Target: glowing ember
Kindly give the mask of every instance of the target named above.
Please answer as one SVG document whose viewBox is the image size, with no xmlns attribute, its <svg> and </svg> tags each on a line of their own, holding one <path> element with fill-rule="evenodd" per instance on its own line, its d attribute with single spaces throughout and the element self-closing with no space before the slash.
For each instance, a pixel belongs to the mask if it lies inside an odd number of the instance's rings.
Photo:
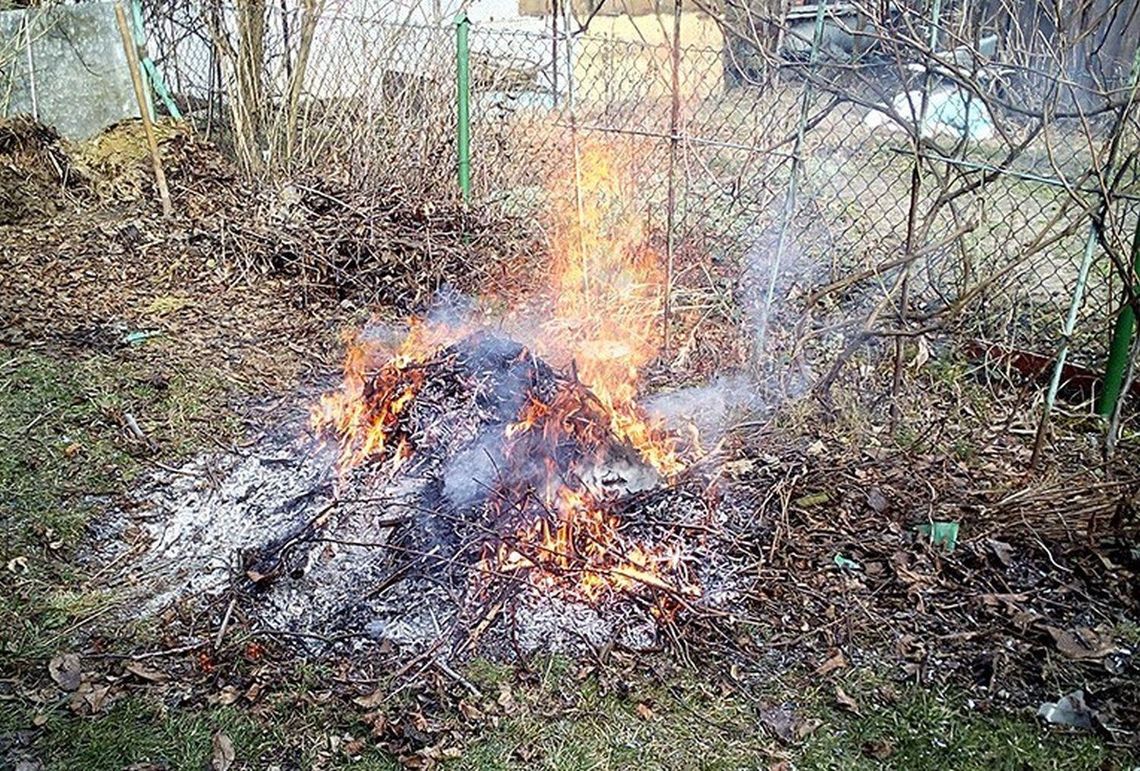
<svg viewBox="0 0 1140 771">
<path fill-rule="evenodd" d="M 619 532 L 619 518 L 605 512 L 586 494 L 561 487 L 551 517 L 541 517 L 483 559 L 481 569 L 494 572 L 528 571 L 537 585 L 551 591 L 568 590 L 590 602 L 598 602 L 608 591 L 636 592 L 647 588 L 667 592 L 670 596 L 655 607 L 659 612 L 675 607 L 675 596 L 697 593 L 691 585 L 680 585 L 665 576 L 678 572 L 681 564 L 679 552 L 636 544 L 627 544 Z"/>
</svg>

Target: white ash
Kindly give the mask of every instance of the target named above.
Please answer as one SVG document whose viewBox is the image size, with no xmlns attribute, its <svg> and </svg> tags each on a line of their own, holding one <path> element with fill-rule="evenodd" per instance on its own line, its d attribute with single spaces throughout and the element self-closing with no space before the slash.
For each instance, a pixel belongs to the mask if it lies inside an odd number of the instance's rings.
<svg viewBox="0 0 1140 771">
<path fill-rule="evenodd" d="M 633 650 L 647 650 L 658 646 L 657 626 L 652 617 L 642 609 L 625 604 L 623 613 L 604 613 L 586 603 L 576 602 L 531 586 L 520 598 L 515 617 L 515 640 L 523 651 L 529 653 L 540 650 L 553 650 L 565 652 L 586 652 L 599 649 L 610 643 L 616 643 Z"/>
<path fill-rule="evenodd" d="M 406 413 L 415 454 L 394 474 L 387 460 L 357 468 L 346 480 L 335 475 L 337 450 L 306 439 L 300 421 L 280 428 L 282 435 L 266 437 L 248 454 L 205 454 L 176 469 L 159 471 L 139 490 L 137 504 L 109 521 L 125 537 L 141 528 L 145 548 L 114 581 L 134 588 L 138 613 L 153 616 L 169 604 L 232 592 L 240 603 L 241 616 L 260 630 L 284 633 L 320 652 L 335 642 L 341 649 L 358 650 L 383 642 L 421 650 L 443 640 L 461 648 L 478 613 L 477 598 L 489 582 L 477 565 L 498 536 L 510 535 L 517 523 L 488 517 L 486 501 L 505 466 L 525 484 L 547 472 L 542 458 L 507 465 L 503 445 L 505 427 L 521 407 L 527 383 L 552 376 L 541 362 L 516 370 L 517 344 L 476 342 L 456 355 L 457 364 L 427 382 Z M 653 618 L 631 598 L 618 595 L 595 607 L 526 585 L 508 600 L 513 604 L 479 638 L 490 650 L 517 645 L 526 650 L 574 650 L 613 641 L 635 648 L 652 647 L 657 632 Z M 697 499 L 661 487 L 662 479 L 637 457 L 615 445 L 604 461 L 578 470 L 578 482 L 600 499 L 633 501 L 619 506 L 632 536 L 653 543 L 677 542 L 670 523 L 713 524 Z M 693 558 L 703 586 L 717 579 L 706 538 Z M 100 555 L 122 556 L 122 547 L 104 543 Z"/>
<path fill-rule="evenodd" d="M 146 549 L 134 563 L 124 580 L 142 594 L 140 610 L 144 615 L 155 614 L 173 600 L 187 596 L 220 592 L 229 585 L 239 552 L 262 545 L 290 529 L 315 503 L 309 499 L 329 472 L 332 451 L 319 448 L 305 453 L 293 442 L 263 447 L 260 453 L 245 455 L 207 452 L 173 471 L 159 470 L 142 486 L 137 507 L 113 520 L 121 529 L 133 523 L 145 532 Z"/>
</svg>

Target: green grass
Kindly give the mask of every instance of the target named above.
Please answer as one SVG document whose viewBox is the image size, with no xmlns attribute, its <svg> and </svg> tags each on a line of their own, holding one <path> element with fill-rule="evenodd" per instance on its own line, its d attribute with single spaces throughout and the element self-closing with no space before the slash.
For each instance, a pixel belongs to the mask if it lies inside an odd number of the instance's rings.
<svg viewBox="0 0 1140 771">
<path fill-rule="evenodd" d="M 964 695 L 910 687 L 895 704 L 865 711 L 862 717 L 820 712 L 826 723 L 809 739 L 797 761 L 800 768 L 829 768 L 870 769 L 879 768 L 932 769 L 1062 769 L 1123 767 L 1124 758 L 1118 758 L 1119 767 L 1110 764 L 1111 754 L 1099 740 L 1088 736 L 1053 734 L 1025 718 L 997 712 L 986 714 L 971 709 Z"/>
<path fill-rule="evenodd" d="M 0 542 L 0 565 L 8 585 L 0 598 L 0 622 L 5 630 L 0 655 L 27 657 L 46 655 L 61 642 L 57 637 L 69 625 L 98 611 L 108 600 L 106 595 L 84 591 L 82 572 L 75 569 L 73 557 L 92 515 L 111 498 L 124 492 L 144 467 L 153 451 L 128 431 L 125 416 L 129 413 L 156 447 L 152 454 L 169 462 L 202 446 L 210 436 L 228 436 L 235 430 L 233 419 L 215 416 L 209 405 L 222 395 L 219 382 L 199 373 L 164 373 L 150 365 L 99 355 L 65 361 L 33 352 L 0 357 L 0 491 L 0 524 L 5 536 Z"/>
<path fill-rule="evenodd" d="M 602 689 L 598 678 L 574 679 L 575 666 L 556 658 L 552 664 L 539 664 L 539 680 L 520 691 L 508 669 L 483 663 L 473 666 L 469 677 L 492 696 L 508 687 L 512 709 L 491 728 L 473 740 L 453 766 L 458 769 L 655 769 L 767 769 L 784 757 L 801 769 L 857 768 L 956 769 L 1016 768 L 1057 769 L 1114 767 L 1110 753 L 1095 737 L 1052 734 L 1029 720 L 996 712 L 988 714 L 971 709 L 962 693 L 907 687 L 889 699 L 860 695 L 861 715 L 854 716 L 835 708 L 833 684 L 816 685 L 807 675 L 785 677 L 769 686 L 768 703 L 789 703 L 800 718 L 819 725 L 799 743 L 784 746 L 762 728 L 757 705 L 734 690 L 720 687 L 714 674 L 691 672 L 672 673 L 666 681 L 635 672 Z M 883 681 L 874 673 L 858 670 L 845 677 L 845 687 L 851 694 L 894 692 L 874 685 Z M 639 713 L 639 704 L 651 711 Z"/>
<path fill-rule="evenodd" d="M 512 668 L 480 661 L 468 667 L 467 676 L 486 698 L 464 697 L 484 714 L 471 719 L 451 705 L 429 714 L 448 739 L 439 745 L 457 748 L 459 757 L 442 762 L 445 768 L 460 770 L 697 769 L 768 769 L 783 758 L 799 769 L 1047 769 L 1128 768 L 1125 757 L 1114 757 L 1095 737 L 1052 734 L 1027 719 L 970 709 L 963 694 L 908 686 L 887 703 L 877 703 L 859 688 L 876 678 L 864 672 L 848 677 L 846 688 L 860 699 L 859 717 L 835 709 L 830 684 L 787 691 L 788 683 L 773 683 L 773 694 L 792 704 L 797 715 L 818 725 L 806 738 L 787 746 L 766 733 L 755 704 L 738 693 L 714 686 L 715 677 L 695 672 L 673 673 L 664 681 L 643 671 L 607 672 L 579 679 L 577 665 L 560 657 L 538 662 L 535 675 L 523 676 Z M 206 768 L 216 731 L 233 740 L 239 769 L 267 767 L 388 770 L 401 767 L 384 745 L 371 739 L 360 708 L 340 700 L 313 699 L 300 678 L 254 707 L 169 706 L 159 695 L 125 694 L 97 719 L 76 717 L 62 708 L 49 710 L 34 752 L 47 769 L 119 770 L 131 763 L 166 763 L 173 769 Z M 31 725 L 35 708 L 0 706 L 0 737 Z M 403 711 L 423 709 L 423 699 L 404 698 L 379 707 L 396 721 Z M 366 740 L 351 757 L 343 749 L 352 738 Z"/>
<path fill-rule="evenodd" d="M 48 769 L 120 770 L 133 763 L 167 763 L 174 769 L 206 769 L 212 750 L 212 739 L 215 732 L 223 732 L 241 749 L 244 758 L 255 758 L 262 753 L 283 746 L 282 738 L 247 712 L 233 707 L 204 710 L 170 710 L 150 699 L 131 697 L 118 702 L 97 719 L 82 719 L 57 711 L 49 713 L 40 742 L 36 746 L 37 755 Z"/>
</svg>

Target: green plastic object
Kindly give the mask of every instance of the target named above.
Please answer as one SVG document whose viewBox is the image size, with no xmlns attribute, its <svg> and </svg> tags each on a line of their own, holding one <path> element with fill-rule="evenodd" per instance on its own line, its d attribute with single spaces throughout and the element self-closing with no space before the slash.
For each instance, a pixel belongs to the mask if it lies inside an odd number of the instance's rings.
<svg viewBox="0 0 1140 771">
<path fill-rule="evenodd" d="M 165 81 L 146 51 L 146 37 L 142 17 L 141 0 L 132 0 L 131 6 L 132 24 L 132 32 L 136 45 L 139 50 L 140 64 L 145 78 L 154 91 L 162 100 L 170 116 L 177 120 L 181 120 L 183 116 L 174 101 Z M 148 107 L 152 120 L 156 118 L 149 90 L 146 92 Z"/>
<path fill-rule="evenodd" d="M 839 554 L 835 554 L 834 561 L 835 565 L 841 569 L 846 570 L 857 571 L 862 569 L 862 566 L 857 562 L 847 558 Z"/>
<path fill-rule="evenodd" d="M 160 331 L 152 330 L 142 330 L 133 332 L 124 335 L 123 343 L 129 345 L 138 345 L 150 339 L 162 336 L 164 334 Z"/>
<path fill-rule="evenodd" d="M 955 550 L 959 532 L 959 524 L 955 522 L 940 522 L 918 524 L 915 529 L 923 535 L 928 537 L 933 545 L 942 545 L 947 553 Z"/>
<path fill-rule="evenodd" d="M 1106 418 L 1112 416 L 1123 387 L 1132 341 L 1136 328 L 1136 317 L 1134 309 L 1125 292 L 1115 324 L 1106 369 L 1101 400 L 1098 413 Z M 1138 216 L 1131 248 L 1134 274 L 1140 277 L 1140 216 Z M 1140 294 L 1140 280 L 1133 285 L 1135 294 Z"/>
</svg>

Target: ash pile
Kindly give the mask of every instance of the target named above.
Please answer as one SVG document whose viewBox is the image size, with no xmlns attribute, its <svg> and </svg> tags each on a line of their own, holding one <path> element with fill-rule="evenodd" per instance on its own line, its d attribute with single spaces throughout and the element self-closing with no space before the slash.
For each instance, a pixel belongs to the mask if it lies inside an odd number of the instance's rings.
<svg viewBox="0 0 1140 771">
<path fill-rule="evenodd" d="M 475 650 L 567 650 L 616 643 L 639 649 L 657 646 L 663 627 L 703 604 L 715 570 L 708 543 L 687 543 L 686 533 L 710 531 L 715 517 L 697 478 L 664 470 L 636 446 L 645 436 L 569 372 L 558 372 L 520 343 L 478 332 L 438 347 L 422 357 L 398 355 L 377 366 L 359 356 L 341 390 L 326 396 L 312 415 L 313 439 L 267 441 L 246 456 L 205 456 L 159 479 L 141 502 L 144 552 L 133 564 L 134 583 L 150 595 L 149 610 L 211 594 L 232 593 L 239 613 L 255 628 L 293 638 L 311 649 L 357 650 L 375 645 L 440 646 L 456 655 Z"/>
</svg>

